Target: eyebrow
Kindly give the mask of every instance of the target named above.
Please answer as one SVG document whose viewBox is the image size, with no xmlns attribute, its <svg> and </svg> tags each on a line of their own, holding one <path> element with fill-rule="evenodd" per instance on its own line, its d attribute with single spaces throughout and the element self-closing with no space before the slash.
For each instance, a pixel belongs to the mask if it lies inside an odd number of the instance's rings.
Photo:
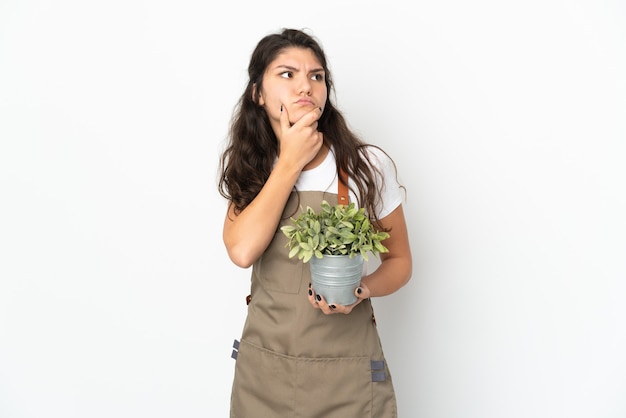
<svg viewBox="0 0 626 418">
<path fill-rule="evenodd" d="M 282 64 L 280 64 L 273 68 L 276 70 L 283 69 L 293 71 L 300 71 L 295 67 L 291 66 Z M 310 71 L 309 73 L 317 73 L 324 72 L 324 69 L 321 67 L 317 68 L 315 68 Z"/>
</svg>

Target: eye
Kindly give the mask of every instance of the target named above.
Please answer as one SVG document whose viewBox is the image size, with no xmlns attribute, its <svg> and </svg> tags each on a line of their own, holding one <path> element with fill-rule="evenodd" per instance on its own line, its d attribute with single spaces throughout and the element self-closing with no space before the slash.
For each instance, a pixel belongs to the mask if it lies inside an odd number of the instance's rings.
<svg viewBox="0 0 626 418">
<path fill-rule="evenodd" d="M 280 72 L 280 76 L 284 78 L 292 78 L 293 76 L 293 72 L 291 71 L 285 71 L 281 73 Z"/>
<path fill-rule="evenodd" d="M 321 73 L 317 73 L 312 76 L 312 79 L 316 81 L 323 81 L 324 79 L 324 75 Z"/>
</svg>

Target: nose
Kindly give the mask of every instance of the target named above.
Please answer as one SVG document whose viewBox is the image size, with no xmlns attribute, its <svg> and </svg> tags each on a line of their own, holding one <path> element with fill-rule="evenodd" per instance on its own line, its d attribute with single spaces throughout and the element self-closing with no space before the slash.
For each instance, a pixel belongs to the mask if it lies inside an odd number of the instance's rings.
<svg viewBox="0 0 626 418">
<path fill-rule="evenodd" d="M 311 85 L 310 80 L 307 75 L 303 76 L 301 81 L 300 84 L 299 94 L 311 95 Z"/>
</svg>

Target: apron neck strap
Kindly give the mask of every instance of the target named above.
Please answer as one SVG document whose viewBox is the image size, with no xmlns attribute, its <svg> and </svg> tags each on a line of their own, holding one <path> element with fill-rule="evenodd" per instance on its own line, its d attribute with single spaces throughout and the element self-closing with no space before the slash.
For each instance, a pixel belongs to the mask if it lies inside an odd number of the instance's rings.
<svg viewBox="0 0 626 418">
<path fill-rule="evenodd" d="M 339 169 L 338 186 L 338 203 L 342 205 L 347 205 L 349 202 L 348 186 L 347 185 L 348 181 L 348 177 L 344 170 L 341 168 Z M 344 183 L 342 179 L 345 179 L 345 183 Z"/>
</svg>

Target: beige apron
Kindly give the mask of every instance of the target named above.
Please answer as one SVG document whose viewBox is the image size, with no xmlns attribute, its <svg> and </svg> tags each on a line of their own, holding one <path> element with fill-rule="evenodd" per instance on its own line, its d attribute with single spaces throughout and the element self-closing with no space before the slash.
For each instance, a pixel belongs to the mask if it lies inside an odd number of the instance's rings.
<svg viewBox="0 0 626 418">
<path fill-rule="evenodd" d="M 323 198 L 333 205 L 337 202 L 337 194 L 312 191 L 292 193 L 285 208 L 280 225 L 269 247 L 253 266 L 247 317 L 240 342 L 236 340 L 233 353 L 236 363 L 231 399 L 231 418 L 280 418 L 287 417 L 310 418 L 324 417 L 363 418 L 397 418 L 396 401 L 390 373 L 385 360 L 377 331 L 370 299 L 363 301 L 349 314 L 325 315 L 321 310 L 313 308 L 307 300 L 310 280 L 309 266 L 296 258 L 288 259 L 287 239 L 280 230 L 280 226 L 290 223 L 289 215 L 296 217 L 301 209 L 310 206 L 317 211 Z"/>
</svg>

